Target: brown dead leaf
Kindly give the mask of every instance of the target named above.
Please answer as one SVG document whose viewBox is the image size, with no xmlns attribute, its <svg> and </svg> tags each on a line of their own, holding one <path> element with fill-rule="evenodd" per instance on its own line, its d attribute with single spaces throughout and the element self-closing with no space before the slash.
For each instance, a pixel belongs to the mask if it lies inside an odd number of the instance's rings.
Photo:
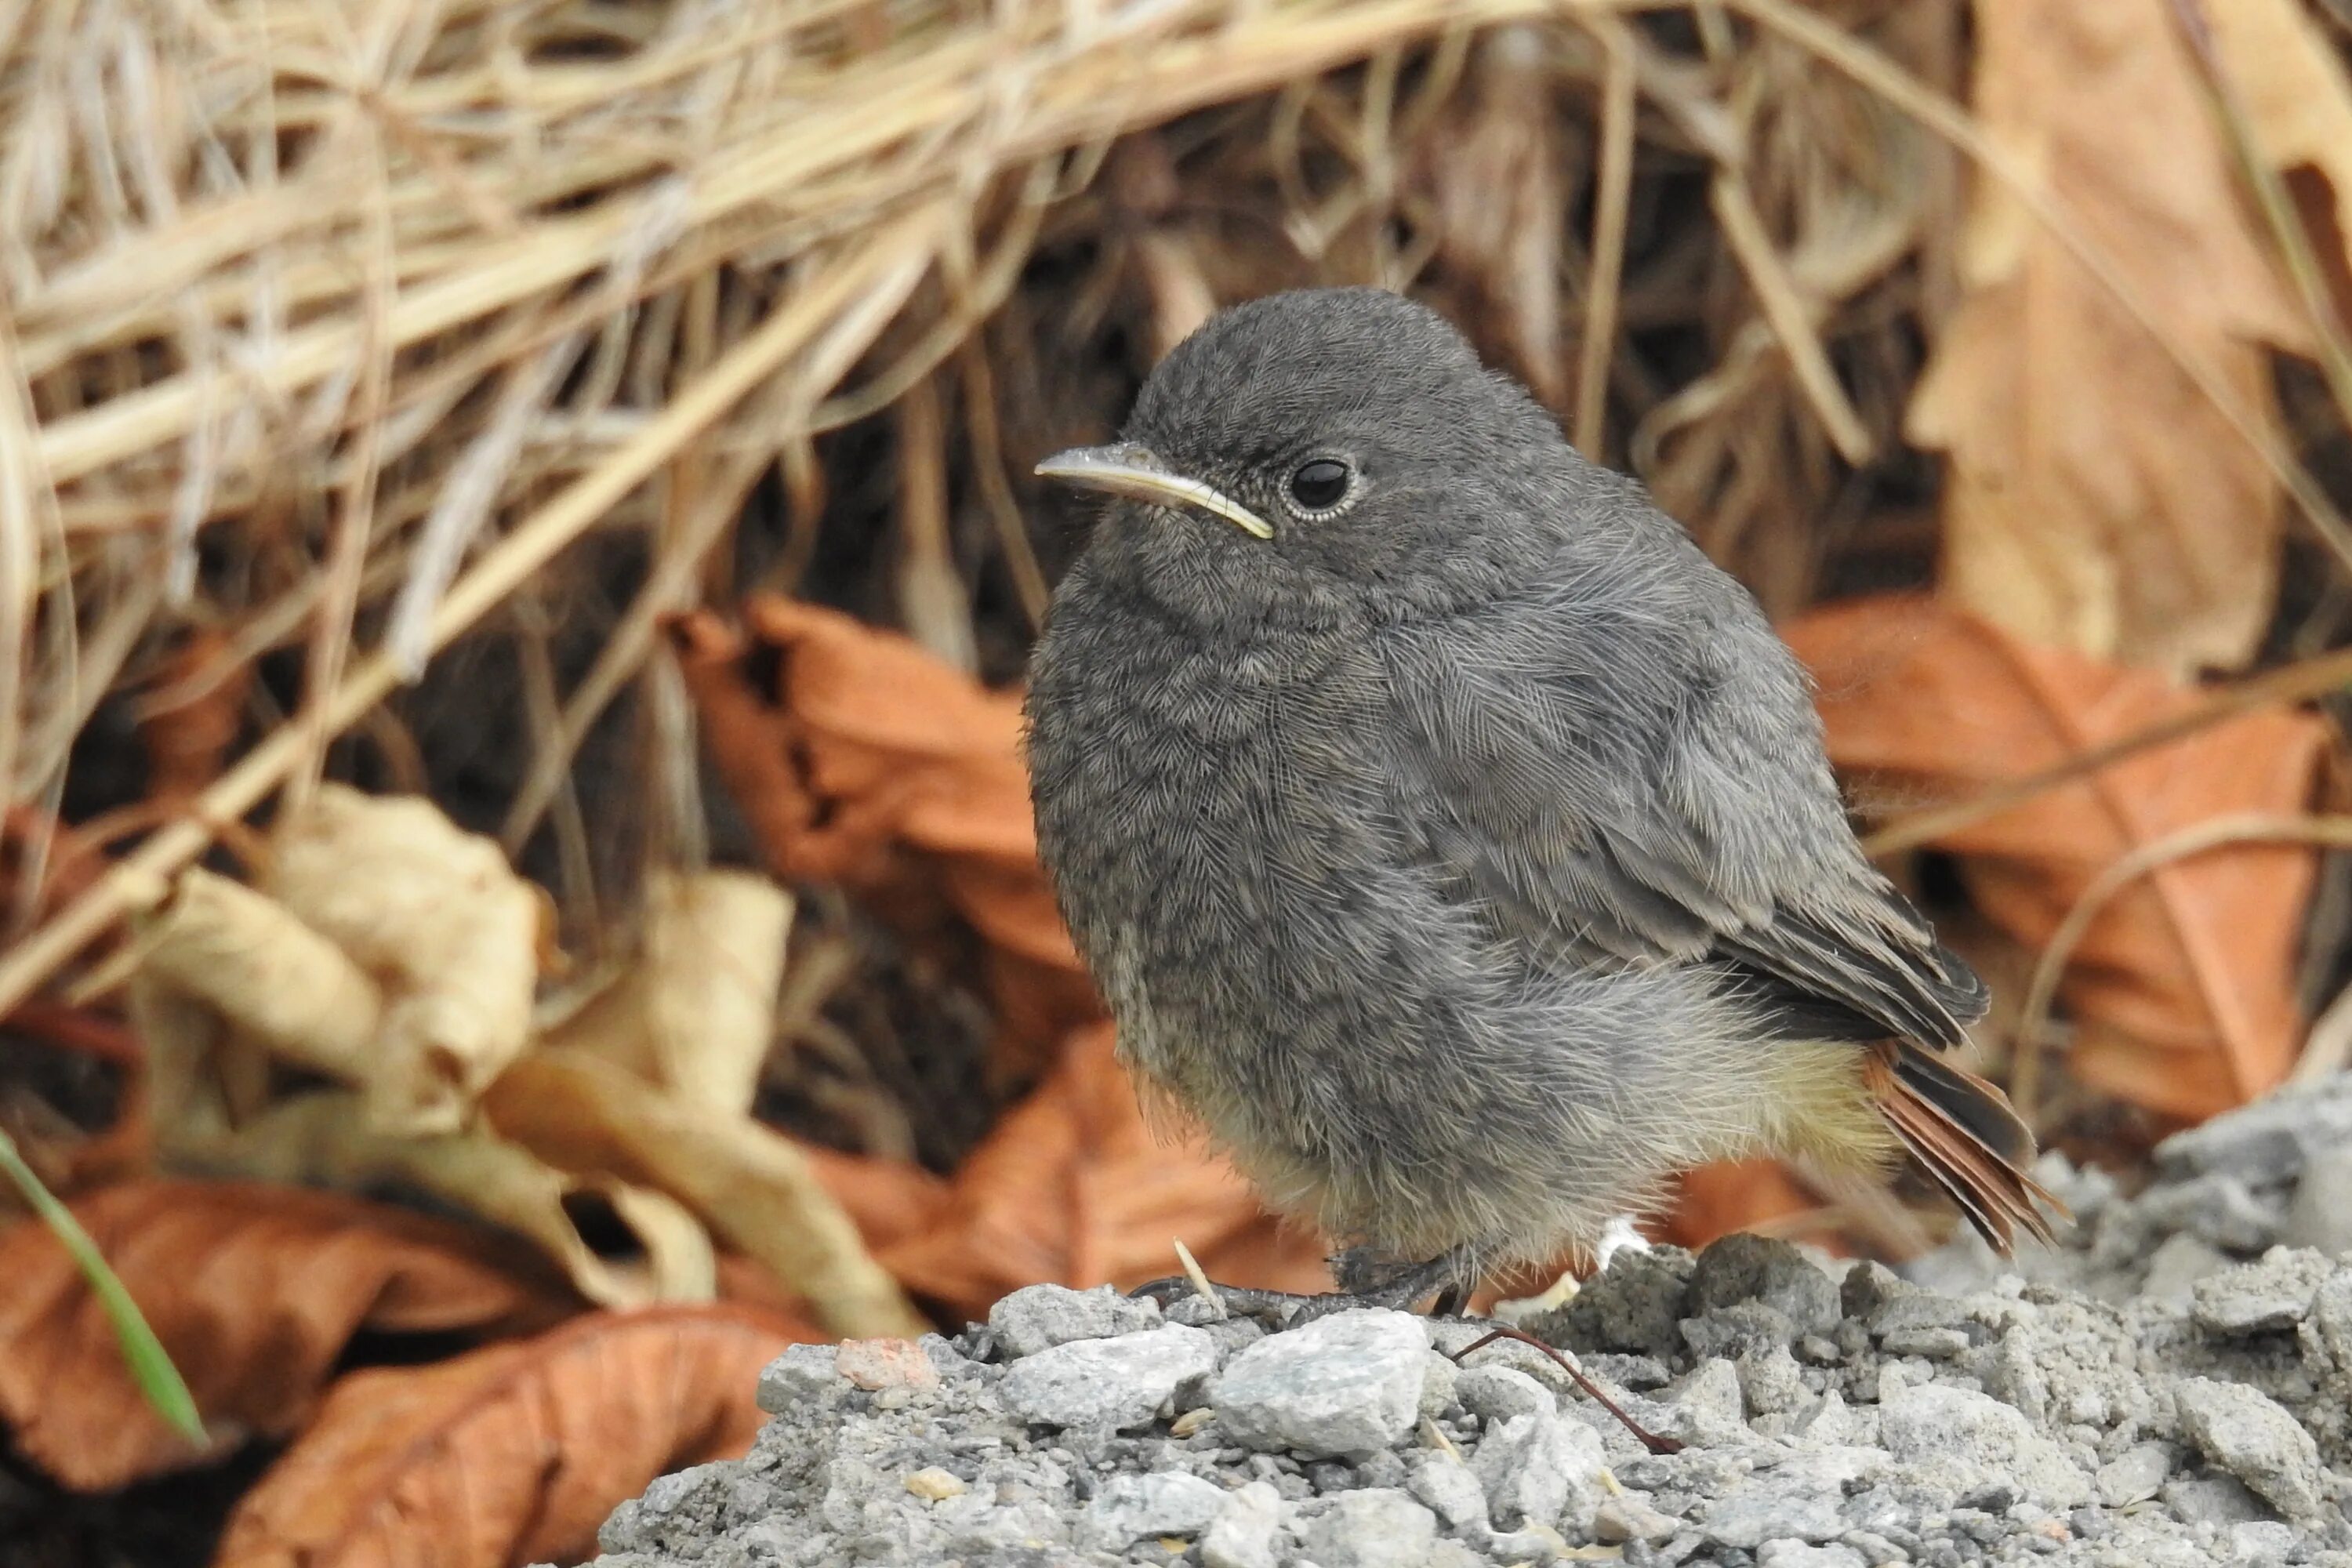
<svg viewBox="0 0 2352 1568">
<path fill-rule="evenodd" d="M 71 1205 L 171 1353 L 219 1444 L 232 1447 L 249 1435 L 280 1436 L 299 1426 L 354 1334 L 502 1333 L 540 1327 L 577 1304 L 551 1275 L 513 1265 L 511 1250 L 478 1231 L 354 1198 L 261 1184 L 148 1180 L 110 1188 Z M 67 1487 L 86 1492 L 110 1489 L 200 1460 L 157 1417 L 131 1380 L 110 1327 L 79 1272 L 45 1226 L 26 1220 L 0 1233 L 0 1408 L 16 1448 Z"/>
<path fill-rule="evenodd" d="M 705 743 L 780 879 L 840 882 L 916 925 L 925 906 L 941 899 L 990 943 L 1000 1013 L 1009 1038 L 1029 1059 L 1049 1058 L 1064 1033 L 1100 1016 L 1037 863 L 1015 693 L 993 693 L 934 658 L 908 638 L 799 601 L 763 595 L 747 604 L 748 638 L 704 613 L 675 622 L 672 637 L 702 718 Z M 754 642 L 779 656 L 775 692 L 755 690 L 744 667 Z"/>
<path fill-rule="evenodd" d="M 2263 419 L 2276 418 L 2263 342 L 2293 348 L 2306 339 L 2299 310 L 2268 259 L 2184 43 L 2166 5 L 2029 0 L 1978 5 L 1973 106 L 1991 136 L 2045 180 L 2157 319 L 2137 321 L 1998 180 L 1979 182 L 1962 238 L 1964 294 L 1907 413 L 1910 439 L 1948 453 L 1942 582 L 1954 601 L 2021 639 L 2181 675 L 2244 663 L 2269 622 L 2282 527 L 2277 487 L 2260 458 L 2163 349 L 2158 331 Z"/>
<path fill-rule="evenodd" d="M 2301 1034 L 2292 982 L 2302 915 L 2315 881 L 2316 851 L 2303 845 L 2237 845 L 2162 866 L 2116 897 L 2093 921 L 2057 994 L 2075 1024 L 2071 1068 L 2079 1079 L 2162 1113 L 2200 1119 L 2258 1096 L 2284 1079 Z M 1921 805 L 1942 804 L 2027 774 L 2196 705 L 2198 694 L 2157 676 L 2020 642 L 1962 612 L 1928 600 L 1898 595 L 1819 610 L 1785 629 L 1817 679 L 1832 757 L 1841 769 Z M 2197 823 L 2241 813 L 2297 814 L 2309 806 L 2326 736 L 2320 721 L 2298 712 L 2255 711 L 2133 757 L 1935 841 L 1954 854 L 1979 908 L 2018 942 L 2039 951 L 2095 878 L 2126 854 Z"/>
<path fill-rule="evenodd" d="M 1246 1183 L 1223 1162 L 1192 1146 L 1164 1142 L 1147 1126 L 1131 1083 L 1112 1055 L 1110 1029 L 1103 1025 L 1075 1036 L 1053 1075 L 1004 1117 L 955 1175 L 946 1205 L 930 1215 L 925 1228 L 878 1249 L 883 1261 L 911 1290 L 975 1317 L 1010 1289 L 1046 1279 L 1082 1288 L 1107 1282 L 1128 1286 L 1177 1272 L 1171 1241 L 1183 1239 L 1213 1278 L 1228 1283 L 1307 1289 L 1329 1289 L 1322 1240 L 1307 1229 L 1282 1226 L 1264 1211 Z"/>
<path fill-rule="evenodd" d="M 506 1568 L 509 1563 L 576 1560 L 593 1552 L 594 1532 L 611 1510 L 666 1472 L 743 1453 L 763 1420 L 751 1401 L 759 1370 L 791 1344 L 823 1338 L 804 1322 L 734 1304 L 586 1315 L 533 1341 L 488 1347 L 431 1366 L 361 1372 L 336 1384 L 306 1432 L 230 1515 L 215 1562 L 223 1568 L 362 1568 L 429 1563 L 439 1568 Z"/>
</svg>

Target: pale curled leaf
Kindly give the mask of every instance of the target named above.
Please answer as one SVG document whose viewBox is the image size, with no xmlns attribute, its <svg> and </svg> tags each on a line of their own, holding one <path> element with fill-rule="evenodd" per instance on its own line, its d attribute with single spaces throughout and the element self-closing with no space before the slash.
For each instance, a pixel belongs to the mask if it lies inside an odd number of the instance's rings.
<svg viewBox="0 0 2352 1568">
<path fill-rule="evenodd" d="M 1979 6 L 1974 106 L 1990 136 L 2044 177 L 2157 317 L 2137 321 L 2000 181 L 1979 183 L 1962 237 L 1964 300 L 1942 332 L 1906 419 L 1911 440 L 1946 452 L 1943 584 L 1955 602 L 2022 638 L 2177 674 L 2243 663 L 2270 621 L 2282 525 L 2278 488 L 2262 458 L 2168 353 L 2160 333 L 2262 418 L 2276 417 L 2264 343 L 2295 347 L 2306 339 L 2300 310 L 2269 260 L 2172 17 L 2163 4 L 2082 5 L 2064 0 Z"/>
<path fill-rule="evenodd" d="M 664 1194 L 603 1173 L 558 1172 L 521 1147 L 478 1131 L 434 1136 L 387 1133 L 376 1126 L 357 1095 L 318 1090 L 273 1104 L 229 1132 L 184 1141 L 173 1148 L 180 1160 L 205 1168 L 276 1182 L 367 1191 L 388 1184 L 422 1191 L 483 1220 L 525 1237 L 559 1266 L 583 1297 L 603 1306 L 709 1300 L 715 1289 L 715 1264 L 709 1237 L 693 1216 Z"/>
<path fill-rule="evenodd" d="M 514 873 L 494 841 L 458 830 L 433 804 L 419 797 L 375 797 L 330 784 L 279 837 L 263 889 L 383 982 L 387 996 L 369 1085 L 372 1109 L 383 1127 L 429 1132 L 454 1131 L 483 1088 L 530 1042 L 546 896 Z"/>
<path fill-rule="evenodd" d="M 790 894 L 766 878 L 739 872 L 709 871 L 691 875 L 663 870 L 648 878 L 644 939 L 638 957 L 618 978 L 547 1031 L 546 1049 L 597 1056 L 701 1110 L 739 1116 L 748 1113 L 771 1040 L 793 902 Z"/>
<path fill-rule="evenodd" d="M 829 1331 L 849 1337 L 917 1336 L 929 1326 L 867 1252 L 856 1227 L 793 1142 L 740 1111 L 715 1109 L 645 1082 L 604 1059 L 551 1050 L 527 1057 L 500 1078 L 484 1105 L 498 1132 L 566 1169 L 614 1173 L 666 1193 L 694 1211 L 713 1231 L 804 1297 Z"/>
<path fill-rule="evenodd" d="M 516 1272 L 490 1259 L 494 1244 L 463 1227 L 354 1198 L 258 1184 L 141 1181 L 112 1187 L 71 1206 L 185 1375 L 197 1405 L 225 1442 L 238 1434 L 282 1435 L 299 1425 L 355 1333 L 494 1332 L 542 1323 L 570 1309 L 571 1298 L 548 1276 Z M 17 1450 L 70 1489 L 100 1492 L 194 1462 L 201 1457 L 170 1431 L 125 1373 L 101 1304 L 54 1235 L 26 1222 L 0 1233 L 0 1412 Z"/>
<path fill-rule="evenodd" d="M 820 1338 L 805 1323 L 731 1304 L 586 1316 L 532 1341 L 490 1347 L 432 1365 L 358 1373 L 337 1383 L 302 1437 L 240 1502 L 229 1520 L 215 1561 L 219 1568 L 384 1568 L 427 1562 L 436 1568 L 507 1568 L 508 1564 L 576 1560 L 593 1552 L 596 1529 L 614 1508 L 664 1473 L 744 1452 L 763 1419 L 751 1401 L 759 1370 L 791 1344 Z"/>
<path fill-rule="evenodd" d="M 179 878 L 166 901 L 137 923 L 142 958 L 132 984 L 149 992 L 166 986 L 217 1022 L 245 1035 L 278 1058 L 354 1085 L 365 1083 L 376 1066 L 376 1037 L 383 1005 L 378 987 L 351 956 L 275 900 L 200 868 L 191 868 Z M 208 1046 L 201 1041 L 156 1043 L 150 1030 L 150 1048 L 202 1053 Z"/>
<path fill-rule="evenodd" d="M 2352 77 L 2308 11 L 2295 0 L 2202 0 L 2201 9 L 2228 76 L 2242 98 L 2263 157 L 2282 174 L 2307 165 L 2323 173 L 2332 188 L 2337 234 L 2352 260 Z"/>
</svg>

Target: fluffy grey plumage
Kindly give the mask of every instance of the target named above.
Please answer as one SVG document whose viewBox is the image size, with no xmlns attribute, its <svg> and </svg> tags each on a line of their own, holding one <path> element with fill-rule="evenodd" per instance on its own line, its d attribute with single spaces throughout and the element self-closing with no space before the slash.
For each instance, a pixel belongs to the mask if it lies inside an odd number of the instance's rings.
<svg viewBox="0 0 2352 1568">
<path fill-rule="evenodd" d="M 1933 1060 L 1984 1008 L 1982 986 L 1862 856 L 1840 803 L 1802 670 L 1751 599 L 1628 480 L 1582 459 L 1543 410 L 1429 310 L 1382 291 L 1347 289 L 1278 294 L 1222 314 L 1178 348 L 1146 383 L 1108 477 L 1070 475 L 1119 491 L 1056 595 L 1032 669 L 1030 751 L 1040 845 L 1066 920 L 1113 1012 L 1125 1059 L 1200 1119 L 1274 1204 L 1402 1262 L 1454 1251 L 1484 1267 L 1556 1255 L 1696 1163 L 1769 1150 L 1864 1167 L 1909 1145 L 1991 1234 L 2039 1221 L 2015 1175 L 2032 1143 L 1992 1089 Z M 1306 513 L 1333 488 L 1324 461 L 1346 465 L 1339 504 Z"/>
</svg>

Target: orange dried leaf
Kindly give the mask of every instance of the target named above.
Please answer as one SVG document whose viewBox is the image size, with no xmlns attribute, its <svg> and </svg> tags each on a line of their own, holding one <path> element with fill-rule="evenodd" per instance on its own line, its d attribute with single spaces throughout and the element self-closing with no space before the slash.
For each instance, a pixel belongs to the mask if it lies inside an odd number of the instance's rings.
<svg viewBox="0 0 2352 1568">
<path fill-rule="evenodd" d="M 1192 1145 L 1163 1141 L 1148 1126 L 1130 1082 L 1113 1057 L 1108 1026 L 1074 1036 L 1053 1075 L 1005 1117 L 956 1174 L 948 1202 L 922 1230 L 881 1249 L 882 1260 L 910 1289 L 976 1317 L 1005 1291 L 1043 1279 L 1083 1288 L 1105 1282 L 1129 1286 L 1178 1271 L 1171 1240 L 1183 1239 L 1213 1278 L 1230 1283 L 1303 1289 L 1329 1289 L 1322 1239 L 1306 1228 L 1285 1226 L 1265 1212 L 1247 1184 L 1223 1161 Z"/>
<path fill-rule="evenodd" d="M 497 1247 L 479 1233 L 361 1199 L 260 1184 L 152 1180 L 117 1186 L 72 1205 L 182 1371 L 209 1426 L 229 1443 L 247 1434 L 280 1435 L 299 1426 L 354 1333 L 493 1332 L 544 1323 L 573 1304 L 554 1284 L 490 1261 Z M 18 1449 L 70 1489 L 101 1491 L 199 1460 L 163 1424 L 131 1381 L 102 1310 L 56 1239 L 43 1226 L 26 1221 L 0 1234 L 0 1412 Z"/>
<path fill-rule="evenodd" d="M 2057 994 L 2076 1026 L 2071 1065 L 2078 1079 L 2159 1112 L 2200 1119 L 2257 1096 L 2283 1080 L 2301 1032 L 2292 984 L 2298 932 L 2315 874 L 2316 851 L 2293 844 L 2239 844 L 2163 865 L 2111 900 L 2090 925 Z M 1923 805 L 1968 798 L 2196 706 L 2197 693 L 2158 676 L 2018 642 L 1964 613 L 1923 598 L 1886 597 L 1819 610 L 1784 630 L 1818 680 L 1832 758 L 1843 771 Z M 1994 922 L 2032 950 L 2044 945 L 2094 879 L 2126 854 L 2201 822 L 2242 813 L 2297 814 L 2309 806 L 2326 736 L 2321 721 L 2303 713 L 2256 711 L 2126 760 L 1935 841 L 1956 855 L 1975 901 Z"/>
<path fill-rule="evenodd" d="M 1006 1039 L 1034 1058 L 1050 1056 L 1067 1031 L 1101 1016 L 1039 867 L 1021 744 L 1018 696 L 990 691 L 903 637 L 803 603 L 762 595 L 746 605 L 751 637 L 736 635 L 706 612 L 675 621 L 671 633 L 711 757 L 780 879 L 841 881 L 880 907 L 919 910 L 942 900 L 988 942 L 992 980 Z M 776 690 L 758 691 L 747 668 L 753 643 L 778 660 Z"/>
<path fill-rule="evenodd" d="M 752 1402 L 759 1370 L 791 1344 L 822 1338 L 810 1325 L 770 1311 L 736 1305 L 707 1305 L 587 1315 L 534 1340 L 485 1348 L 431 1366 L 361 1372 L 336 1384 L 308 1429 L 230 1515 L 216 1560 L 220 1568 L 356 1568 L 431 1562 L 438 1568 L 487 1568 L 586 1556 L 607 1513 L 664 1472 L 743 1453 L 763 1419 Z"/>
</svg>

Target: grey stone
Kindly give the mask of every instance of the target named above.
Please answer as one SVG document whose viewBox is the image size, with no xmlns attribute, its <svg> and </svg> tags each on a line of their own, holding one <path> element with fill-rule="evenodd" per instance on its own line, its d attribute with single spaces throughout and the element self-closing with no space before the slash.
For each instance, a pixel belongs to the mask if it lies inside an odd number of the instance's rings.
<svg viewBox="0 0 2352 1568">
<path fill-rule="evenodd" d="M 1126 1428 L 1144 1425 L 1170 1409 L 1185 1384 L 1207 1377 L 1216 1370 L 1213 1342 L 1200 1330 L 1170 1323 L 1148 1331 L 1114 1338 L 1074 1341 L 1032 1353 L 1007 1369 L 997 1390 L 1006 1410 L 1028 1423 L 1066 1427 Z"/>
<path fill-rule="evenodd" d="M 1883 1341 L 1891 1335 L 1900 1339 L 1940 1330 L 1957 1331 L 1972 1342 L 1984 1335 L 1982 1326 L 1975 1321 L 1967 1301 L 1941 1293 L 1914 1290 L 1885 1298 L 1866 1316 L 1870 1334 Z"/>
<path fill-rule="evenodd" d="M 1178 1470 L 1136 1475 L 1115 1475 L 1106 1479 L 1081 1516 L 1081 1534 L 1110 1551 L 1120 1551 L 1136 1541 L 1164 1536 L 1192 1537 L 1203 1533 L 1228 1506 L 1228 1495 L 1213 1482 Z"/>
<path fill-rule="evenodd" d="M 2224 1475 L 2177 1476 L 2168 1480 L 2159 1492 L 2160 1500 L 2177 1516 L 2188 1523 L 2221 1527 L 2242 1522 L 2274 1520 L 2276 1511 L 2233 1476 Z"/>
<path fill-rule="evenodd" d="M 1423 1568 L 1435 1542 L 1437 1520 L 1431 1510 L 1399 1490 L 1378 1489 L 1342 1493 L 1306 1531 L 1303 1545 L 1318 1568 Z"/>
<path fill-rule="evenodd" d="M 2261 1260 L 2220 1271 L 2199 1280 L 2192 1289 L 2191 1319 L 2201 1328 L 2219 1336 L 2235 1337 L 2292 1330 L 2309 1313 L 2318 1289 L 2334 1268 L 2329 1259 L 2315 1250 L 2273 1247 Z"/>
<path fill-rule="evenodd" d="M 2202 1378 L 2184 1378 L 2174 1385 L 2174 1402 L 2183 1432 L 2213 1464 L 2233 1475 L 2291 1520 L 2304 1521 L 2319 1519 L 2326 1506 L 2327 1486 L 2313 1437 L 2283 1407 L 2252 1387 Z"/>
<path fill-rule="evenodd" d="M 1754 1350 L 1774 1345 L 1786 1346 L 1799 1337 L 1794 1324 L 1780 1310 L 1758 1300 L 1740 1300 L 1683 1321 L 1680 1326 L 1684 1341 L 1694 1356 L 1702 1359 L 1716 1357 L 1734 1358 Z"/>
<path fill-rule="evenodd" d="M 1837 1498 L 1811 1489 L 1785 1488 L 1761 1479 L 1745 1484 L 1709 1506 L 1699 1522 L 1703 1538 L 1718 1545 L 1751 1551 L 1771 1541 L 1832 1542 L 1850 1527 Z"/>
<path fill-rule="evenodd" d="M 2088 1500 L 2090 1481 L 2053 1440 L 2036 1431 L 2020 1411 L 1984 1394 L 1939 1384 L 1895 1387 L 1890 1397 L 1883 1381 L 1880 1414 L 1881 1439 L 1893 1458 L 1928 1476 L 1958 1496 L 1994 1482 L 2008 1481 L 2044 1508 L 2066 1508 Z"/>
<path fill-rule="evenodd" d="M 1491 1424 L 1517 1415 L 1556 1412 L 1559 1404 L 1550 1391 L 1529 1374 L 1507 1367 L 1484 1365 L 1462 1370 L 1455 1378 L 1454 1396 L 1468 1412 Z"/>
<path fill-rule="evenodd" d="M 1240 1443 L 1261 1449 L 1290 1449 L 1312 1456 L 1360 1456 L 1398 1444 L 1412 1431 L 1419 1415 L 1430 1342 L 1424 1321 L 1407 1313 L 1351 1309 L 1259 1341 L 1237 1355 L 1216 1382 L 1212 1395 L 1223 1428 Z"/>
<path fill-rule="evenodd" d="M 1426 1352 L 1418 1410 L 1420 1415 L 1435 1420 L 1458 1400 L 1456 1385 L 1462 1370 L 1452 1359 L 1433 1348 Z"/>
<path fill-rule="evenodd" d="M 2051 1405 L 2048 1380 L 2042 1368 L 2046 1352 L 2036 1330 L 2022 1323 L 2011 1327 L 2001 1335 L 1984 1364 L 1983 1380 L 1986 1392 L 2020 1410 L 2038 1424 L 2047 1423 Z"/>
<path fill-rule="evenodd" d="M 1951 1360 L 1967 1352 L 1972 1346 L 1967 1331 L 1955 1327 L 1903 1327 L 1890 1331 L 1880 1342 L 1885 1354 L 1898 1356 L 1916 1356 L 1932 1360 Z"/>
<path fill-rule="evenodd" d="M 2156 1147 L 2155 1155 L 2160 1173 L 2175 1179 L 2203 1172 L 2225 1171 L 2257 1187 L 2282 1182 L 2322 1152 L 2352 1143 L 2352 1075 L 2339 1074 L 2313 1090 L 2260 1100 L 2169 1137 Z"/>
<path fill-rule="evenodd" d="M 2352 1144 L 2315 1153 L 2303 1172 L 2284 1219 L 2280 1238 L 2284 1244 L 2315 1249 L 2337 1259 L 2352 1253 Z"/>
<path fill-rule="evenodd" d="M 2174 1450 L 2162 1443 L 2149 1442 L 2134 1445 L 2099 1468 L 2094 1479 L 2098 1500 L 2106 1507 L 2118 1508 L 2156 1496 L 2175 1467 Z"/>
<path fill-rule="evenodd" d="M 1274 1568 L 1276 1562 L 1276 1539 L 1280 1518 L 1281 1497 L 1273 1486 L 1262 1480 L 1249 1481 L 1231 1494 L 1199 1542 L 1203 1568 Z"/>
<path fill-rule="evenodd" d="M 1673 1247 L 1654 1247 L 1646 1251 L 1619 1250 L 1606 1269 L 1584 1282 L 1577 1296 L 1563 1309 L 1531 1321 L 1526 1328 L 1546 1342 L 1672 1358 L 1683 1349 L 1679 1323 L 1685 1316 L 1695 1260 L 1687 1251 Z"/>
<path fill-rule="evenodd" d="M 1840 1289 L 1796 1247 L 1784 1241 L 1736 1232 L 1711 1244 L 1698 1255 L 1690 1276 L 1689 1298 L 1695 1317 L 1742 1301 L 1754 1301 L 1774 1310 L 1799 1335 L 1824 1331 L 1834 1326 L 1840 1315 Z"/>
<path fill-rule="evenodd" d="M 1440 1452 L 1424 1450 L 1412 1456 L 1405 1488 L 1414 1499 L 1432 1510 L 1446 1529 L 1456 1533 L 1486 1527 L 1490 1520 L 1485 1489 L 1475 1471 L 1452 1456 Z"/>
<path fill-rule="evenodd" d="M 1918 1288 L 1876 1260 L 1863 1260 L 1849 1267 L 1838 1290 L 1843 1316 L 1867 1321 L 1874 1317 L 1887 1303 L 1898 1298 L 1923 1294 Z"/>
<path fill-rule="evenodd" d="M 1887 1537 L 1873 1531 L 1864 1530 L 1849 1530 L 1840 1538 L 1842 1542 L 1853 1548 L 1870 1568 L 1885 1568 L 1885 1564 L 1904 1563 L 1909 1561 L 1909 1553 Z"/>
<path fill-rule="evenodd" d="M 1728 1361 L 1712 1360 L 1701 1363 L 1671 1395 L 1673 1403 L 1683 1413 L 1687 1438 L 1709 1446 L 1738 1441 L 1748 1435 L 1743 1423 L 1744 1401 L 1736 1367 Z"/>
<path fill-rule="evenodd" d="M 1738 1357 L 1735 1369 L 1748 1411 L 1759 1414 L 1786 1414 L 1801 1409 L 1811 1402 L 1811 1393 L 1805 1384 L 1803 1373 L 1785 1344 L 1774 1344 L 1749 1350 Z"/>
<path fill-rule="evenodd" d="M 2228 1267 L 2231 1259 L 2205 1241 L 2185 1232 L 2169 1237 L 2149 1255 L 2139 1291 L 2151 1303 L 2181 1308 L 2189 1306 L 2196 1282 Z"/>
<path fill-rule="evenodd" d="M 999 1346 L 1011 1358 L 1023 1358 L 1067 1342 L 1139 1332 L 1159 1326 L 1162 1319 L 1158 1302 L 1149 1299 L 1129 1299 L 1107 1285 L 1084 1292 L 1048 1283 L 1019 1289 L 996 1302 L 990 1311 L 987 1323 Z"/>
<path fill-rule="evenodd" d="M 1680 1521 L 1659 1510 L 1636 1493 L 1626 1493 L 1604 1498 L 1595 1513 L 1592 1528 L 1597 1540 L 1604 1543 L 1640 1542 L 1656 1543 L 1671 1540 L 1682 1527 Z"/>
<path fill-rule="evenodd" d="M 2228 1532 L 2231 1562 L 2252 1568 L 2273 1568 L 2286 1562 L 2298 1539 L 2295 1530 L 2279 1521 L 2246 1521 L 2231 1526 Z"/>
<path fill-rule="evenodd" d="M 1483 1488 L 1494 1522 L 1500 1528 L 1521 1522 L 1587 1530 L 1604 1492 L 1599 1478 L 1606 1461 L 1601 1440 L 1591 1427 L 1556 1414 L 1512 1416 L 1486 1434 L 1469 1461 Z"/>
<path fill-rule="evenodd" d="M 2160 1232 L 2186 1232 L 2223 1249 L 2247 1253 L 2267 1247 L 2277 1239 L 2284 1219 L 2279 1205 L 2259 1200 L 2240 1175 L 2227 1172 L 2211 1172 L 2178 1184 L 2161 1184 L 2149 1190 L 2137 1205 L 2138 1221 Z"/>
<path fill-rule="evenodd" d="M 1765 1543 L 1759 1550 L 1757 1558 L 1758 1568 L 1869 1568 L 1862 1552 L 1850 1545 L 1841 1544 L 1816 1545 L 1789 1541 L 1775 1541 Z"/>
<path fill-rule="evenodd" d="M 761 1370 L 755 1387 L 755 1405 L 765 1414 L 775 1415 L 803 1400 L 820 1397 L 841 1385 L 836 1364 L 836 1347 L 832 1344 L 793 1344 Z"/>
</svg>

